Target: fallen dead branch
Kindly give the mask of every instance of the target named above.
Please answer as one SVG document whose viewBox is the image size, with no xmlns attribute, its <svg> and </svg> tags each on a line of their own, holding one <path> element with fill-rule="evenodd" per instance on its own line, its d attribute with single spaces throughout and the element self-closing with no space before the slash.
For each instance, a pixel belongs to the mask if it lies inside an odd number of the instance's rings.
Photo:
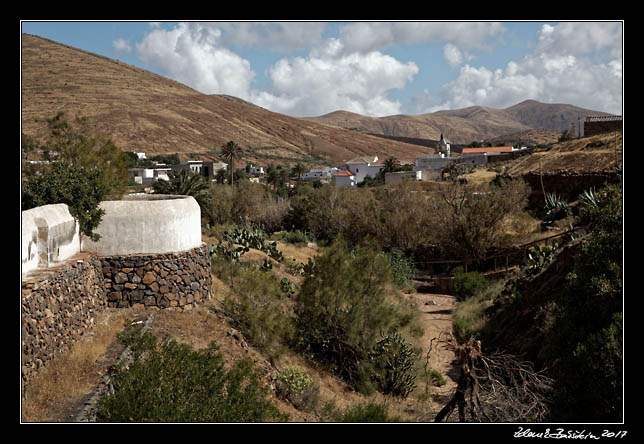
<svg viewBox="0 0 644 444">
<path fill-rule="evenodd" d="M 548 401 L 553 381 L 541 372 L 536 372 L 530 362 L 522 361 L 514 355 L 497 352 L 486 355 L 481 351 L 481 343 L 471 339 L 463 344 L 458 344 L 449 333 L 436 338 L 436 343 L 432 340 L 427 356 L 427 363 L 434 346 L 438 345 L 452 349 L 457 357 L 460 368 L 460 373 L 456 389 L 452 397 L 436 416 L 434 422 L 447 421 L 455 409 L 457 409 L 460 422 L 538 422 L 546 419 L 549 411 Z"/>
</svg>

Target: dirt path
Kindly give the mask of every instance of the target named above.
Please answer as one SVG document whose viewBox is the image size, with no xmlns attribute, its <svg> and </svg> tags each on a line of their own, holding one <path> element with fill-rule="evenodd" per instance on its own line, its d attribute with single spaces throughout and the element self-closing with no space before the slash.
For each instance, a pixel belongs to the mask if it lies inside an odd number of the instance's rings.
<svg viewBox="0 0 644 444">
<path fill-rule="evenodd" d="M 415 292 L 414 299 L 421 314 L 420 321 L 424 331 L 424 335 L 422 339 L 424 356 L 422 358 L 424 363 L 432 339 L 438 338 L 443 333 L 451 333 L 453 313 L 456 303 L 454 297 L 449 295 Z M 432 407 L 438 412 L 450 398 L 457 384 L 458 373 L 454 363 L 455 357 L 453 352 L 436 344 L 432 348 L 429 361 L 429 367 L 439 371 L 446 380 L 446 384 L 439 387 L 432 387 Z"/>
</svg>

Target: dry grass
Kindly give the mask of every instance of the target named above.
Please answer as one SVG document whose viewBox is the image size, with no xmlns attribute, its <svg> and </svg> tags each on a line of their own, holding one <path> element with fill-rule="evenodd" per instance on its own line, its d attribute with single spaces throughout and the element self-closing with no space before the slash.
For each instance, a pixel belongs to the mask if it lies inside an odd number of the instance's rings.
<svg viewBox="0 0 644 444">
<path fill-rule="evenodd" d="M 486 184 L 494 180 L 497 175 L 496 171 L 490 170 L 486 168 L 477 168 L 471 173 L 462 175 L 463 178 L 467 179 L 469 183 L 476 184 Z"/>
<path fill-rule="evenodd" d="M 92 392 L 96 385 L 100 376 L 97 372 L 96 364 L 104 355 L 119 333 L 133 316 L 132 310 L 124 310 L 108 309 L 99 316 L 97 324 L 92 334 L 74 344 L 66 353 L 62 353 L 51 361 L 26 384 L 22 401 L 22 421 L 27 422 L 46 422 L 71 421 L 70 415 L 65 416 L 83 397 Z"/>
</svg>

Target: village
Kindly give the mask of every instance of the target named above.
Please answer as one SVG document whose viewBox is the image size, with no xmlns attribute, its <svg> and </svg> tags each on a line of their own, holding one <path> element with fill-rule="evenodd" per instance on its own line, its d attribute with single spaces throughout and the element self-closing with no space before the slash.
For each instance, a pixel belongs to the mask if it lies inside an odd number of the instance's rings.
<svg viewBox="0 0 644 444">
<path fill-rule="evenodd" d="M 498 146 L 463 148 L 460 153 L 451 150 L 451 142 L 442 134 L 435 153 L 420 154 L 413 158 L 381 158 L 377 155 L 358 156 L 337 167 L 326 167 L 306 169 L 301 175 L 291 174 L 290 179 L 323 184 L 332 183 L 339 187 L 355 187 L 367 180 L 374 179 L 380 174 L 384 173 L 384 185 L 400 183 L 404 180 L 423 181 L 444 179 L 451 166 L 473 167 L 511 160 L 528 152 L 528 147 Z M 189 160 L 173 164 L 151 160 L 148 167 L 128 168 L 132 184 L 148 185 L 158 180 L 169 180 L 168 174 L 174 170 L 188 170 L 216 183 L 227 183 L 228 171 L 228 163 L 211 160 Z M 267 166 L 259 166 L 248 163 L 245 168 L 249 181 L 257 183 L 266 183 Z M 140 160 L 147 160 L 146 153 L 136 151 L 135 156 Z"/>
</svg>

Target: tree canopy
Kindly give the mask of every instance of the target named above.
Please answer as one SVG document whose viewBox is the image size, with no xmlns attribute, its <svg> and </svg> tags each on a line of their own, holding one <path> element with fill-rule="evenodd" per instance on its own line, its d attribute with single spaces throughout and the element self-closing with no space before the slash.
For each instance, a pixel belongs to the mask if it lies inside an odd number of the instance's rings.
<svg viewBox="0 0 644 444">
<path fill-rule="evenodd" d="M 63 203 L 68 205 L 70 213 L 80 224 L 80 232 L 95 241 L 101 237 L 94 231 L 100 224 L 104 211 L 99 208 L 99 203 L 106 197 L 107 189 L 99 170 L 89 170 L 82 166 L 76 165 L 66 160 L 62 160 L 53 163 L 51 167 L 42 174 L 31 176 L 22 186 L 22 211 L 47 204 Z"/>
<path fill-rule="evenodd" d="M 235 159 L 240 159 L 243 153 L 242 149 L 238 144 L 231 140 L 224 145 L 221 149 L 221 155 L 224 159 L 228 161 L 230 168 L 231 185 L 235 184 L 234 183 L 234 163 Z"/>
</svg>

